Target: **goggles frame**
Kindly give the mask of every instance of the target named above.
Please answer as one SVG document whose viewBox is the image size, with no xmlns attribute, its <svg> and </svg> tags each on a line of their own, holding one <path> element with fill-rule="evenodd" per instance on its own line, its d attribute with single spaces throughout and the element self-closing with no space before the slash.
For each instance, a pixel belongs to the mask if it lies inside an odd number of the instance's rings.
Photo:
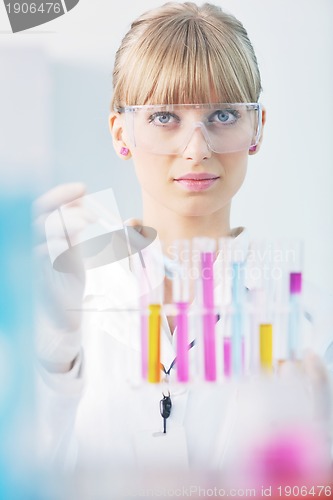
<svg viewBox="0 0 333 500">
<path fill-rule="evenodd" d="M 155 154 L 177 155 L 183 153 L 187 146 L 195 130 L 199 127 L 208 147 L 212 152 L 219 153 L 236 152 L 257 146 L 259 141 L 262 129 L 262 104 L 258 102 L 253 103 L 243 102 L 241 103 L 213 103 L 191 104 L 162 104 L 156 105 L 152 104 L 142 105 L 127 105 L 116 109 L 117 113 L 125 114 L 126 122 L 128 126 L 130 123 L 126 117 L 132 116 L 131 129 L 128 131 L 130 135 L 132 146 L 140 148 L 136 143 L 134 127 L 134 114 L 141 111 L 146 111 L 153 110 L 156 112 L 171 112 L 179 109 L 186 110 L 190 109 L 197 110 L 217 111 L 218 110 L 230 112 L 230 109 L 240 107 L 244 108 L 248 111 L 257 111 L 257 126 L 254 135 L 254 139 L 248 146 L 240 149 L 219 151 L 218 149 L 224 149 L 213 146 L 210 134 L 204 121 L 193 121 L 192 132 L 182 150 L 179 147 L 179 151 L 175 152 L 161 152 L 149 151 Z M 145 150 L 149 150 L 149 148 L 144 148 Z"/>
</svg>

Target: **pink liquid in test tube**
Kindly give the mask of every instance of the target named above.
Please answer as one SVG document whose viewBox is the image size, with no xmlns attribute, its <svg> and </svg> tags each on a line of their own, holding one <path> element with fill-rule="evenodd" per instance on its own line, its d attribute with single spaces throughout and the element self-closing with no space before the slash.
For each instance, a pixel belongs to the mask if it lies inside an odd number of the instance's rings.
<svg viewBox="0 0 333 500">
<path fill-rule="evenodd" d="M 205 381 L 216 381 L 216 350 L 215 331 L 216 317 L 213 312 L 209 312 L 204 314 L 203 318 L 204 330 L 204 363 Z"/>
<path fill-rule="evenodd" d="M 203 316 L 203 333 L 204 355 L 204 375 L 206 381 L 216 381 L 216 343 L 215 334 L 216 316 L 214 312 L 214 289 L 213 274 L 214 252 L 203 252 L 201 255 L 201 267 L 203 291 L 203 307 L 204 311 Z"/>
<path fill-rule="evenodd" d="M 188 304 L 185 302 L 177 302 L 177 314 L 176 318 L 177 334 L 177 341 L 176 345 L 177 353 L 177 359 L 176 366 L 177 380 L 180 382 L 188 382 L 189 378 L 189 358 L 188 335 L 188 318 L 187 314 L 188 308 Z"/>
<path fill-rule="evenodd" d="M 224 371 L 224 376 L 227 377 L 231 377 L 232 373 L 232 345 L 231 338 L 229 337 L 225 337 L 223 341 L 223 349 Z M 242 338 L 242 364 L 243 370 L 244 372 L 245 360 L 245 347 L 244 338 Z"/>
</svg>

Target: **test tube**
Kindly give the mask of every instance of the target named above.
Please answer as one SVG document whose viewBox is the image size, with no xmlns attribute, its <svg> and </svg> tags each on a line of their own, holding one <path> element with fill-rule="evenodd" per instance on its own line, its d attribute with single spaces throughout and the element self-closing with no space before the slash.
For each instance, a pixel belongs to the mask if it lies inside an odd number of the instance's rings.
<svg viewBox="0 0 333 500">
<path fill-rule="evenodd" d="M 208 381 L 216 381 L 216 342 L 215 333 L 216 315 L 214 311 L 214 289 L 213 274 L 214 252 L 205 252 L 201 255 L 203 290 L 203 304 L 204 308 L 203 319 L 204 349 L 204 358 L 205 380 Z"/>
<path fill-rule="evenodd" d="M 147 381 L 155 383 L 160 381 L 160 374 L 161 366 L 160 359 L 161 315 L 161 305 L 163 302 L 163 278 L 161 278 L 159 268 L 159 254 L 156 248 L 150 249 L 149 255 L 144 257 L 144 251 L 138 251 L 138 258 L 136 261 L 132 260 L 131 267 L 132 271 L 136 274 L 139 284 L 140 334 L 141 360 L 141 376 L 143 381 Z"/>
<path fill-rule="evenodd" d="M 217 318 L 216 316 L 214 300 L 214 271 L 213 266 L 215 258 L 215 240 L 208 238 L 196 238 L 195 244 L 199 250 L 200 254 L 200 268 L 201 298 L 203 329 L 203 364 L 204 380 L 211 382 L 216 381 L 217 374 L 216 363 L 216 346 L 215 327 Z"/>
<path fill-rule="evenodd" d="M 216 326 L 217 358 L 217 374 L 223 374 L 225 378 L 231 376 L 231 348 L 230 325 L 231 284 L 231 251 L 233 239 L 230 237 L 223 237 L 218 240 L 218 247 L 219 251 L 214 264 L 214 268 L 215 276 L 218 277 L 218 284 L 215 293 L 215 303 L 218 313 L 218 322 Z"/>
<path fill-rule="evenodd" d="M 188 323 L 188 306 L 187 302 L 176 302 L 177 312 L 176 318 L 177 334 L 177 342 L 176 346 L 177 354 L 176 370 L 177 380 L 180 382 L 189 382 L 189 356 Z"/>
<path fill-rule="evenodd" d="M 142 380 L 147 380 L 148 372 L 148 326 L 147 307 L 145 297 L 140 299 L 140 334 L 141 356 L 141 374 Z"/>
<path fill-rule="evenodd" d="M 189 355 L 188 314 L 190 290 L 190 265 L 191 259 L 190 244 L 190 240 L 178 240 L 174 242 L 175 253 L 176 255 L 175 263 L 172 274 L 172 285 L 173 301 L 176 307 L 175 323 L 176 327 L 176 377 L 178 382 L 189 382 Z"/>
<path fill-rule="evenodd" d="M 250 264 L 251 280 L 250 303 L 251 332 L 250 339 L 250 368 L 252 373 L 269 366 L 273 367 L 273 353 L 275 357 L 284 332 L 281 331 L 283 308 L 281 302 L 281 295 L 283 295 L 284 261 L 284 254 L 283 247 L 279 244 L 270 240 L 255 240 L 251 245 L 251 250 L 253 258 Z M 262 360 L 263 352 L 271 352 L 272 358 L 270 362 Z M 269 329 L 267 325 L 270 325 L 271 331 L 271 346 L 267 339 L 270 338 Z M 273 337 L 273 324 L 275 334 Z"/>
<path fill-rule="evenodd" d="M 245 287 L 244 282 L 244 266 L 242 262 L 234 262 L 232 266 L 233 271 L 232 294 L 232 334 L 231 338 L 232 362 L 232 369 L 233 375 L 237 377 L 241 375 L 243 371 L 243 358 L 244 360 L 243 351 L 243 342 L 244 320 L 243 314 L 244 300 L 245 299 L 244 294 Z"/>
<path fill-rule="evenodd" d="M 302 273 L 298 272 L 291 272 L 290 275 L 290 286 L 289 290 L 290 294 L 289 327 L 288 330 L 288 355 L 289 359 L 294 360 L 298 359 L 300 355 L 300 322 L 301 306 L 300 301 L 302 289 Z"/>
<path fill-rule="evenodd" d="M 302 240 L 290 239 L 277 240 L 274 244 L 274 253 L 276 260 L 272 283 L 274 287 L 274 295 L 273 299 L 274 307 L 274 327 L 273 348 L 274 356 L 281 365 L 287 359 L 292 359 L 298 355 L 294 351 L 296 342 L 300 341 L 298 333 L 300 322 L 300 309 L 301 290 L 297 291 L 297 282 L 291 283 L 291 281 L 300 280 L 299 284 L 301 288 L 301 274 L 303 267 L 303 256 L 304 252 Z M 292 278 L 295 273 L 298 277 Z M 294 290 L 294 283 L 296 288 Z"/>
<path fill-rule="evenodd" d="M 232 348 L 231 337 L 226 335 L 223 338 L 223 371 L 224 375 L 226 378 L 230 378 L 232 374 Z"/>
</svg>

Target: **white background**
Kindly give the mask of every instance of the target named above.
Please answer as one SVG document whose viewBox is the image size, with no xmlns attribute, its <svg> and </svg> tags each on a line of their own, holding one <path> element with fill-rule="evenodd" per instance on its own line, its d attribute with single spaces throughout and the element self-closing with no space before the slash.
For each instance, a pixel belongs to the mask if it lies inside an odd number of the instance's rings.
<svg viewBox="0 0 333 500">
<path fill-rule="evenodd" d="M 254 237 L 271 238 L 296 236 L 305 240 L 305 272 L 307 279 L 327 290 L 333 292 L 333 91 L 333 1 L 326 0 L 217 0 L 216 3 L 235 15 L 244 23 L 256 51 L 261 71 L 264 90 L 261 100 L 267 108 L 267 122 L 263 147 L 259 154 L 250 158 L 248 176 L 244 186 L 234 201 L 232 220 L 234 226 L 246 225 Z M 139 191 L 130 163 L 119 161 L 113 151 L 107 125 L 108 107 L 112 92 L 111 78 L 114 53 L 133 19 L 145 10 L 160 5 L 162 1 L 144 0 L 138 1 L 80 0 L 79 4 L 67 14 L 49 23 L 23 33 L 12 34 L 3 3 L 0 4 L 0 52 L 15 47 L 33 51 L 42 47 L 49 74 L 49 98 L 44 102 L 50 117 L 45 122 L 49 130 L 52 173 L 48 184 L 74 180 L 85 180 L 90 191 L 113 186 L 124 219 L 140 213 L 140 198 Z M 39 77 L 33 65 L 26 64 L 24 78 L 31 81 L 31 88 Z M 37 126 L 38 119 L 36 113 L 30 112 L 30 127 Z M 0 82 L 11 72 L 0 65 Z M 9 94 L 8 99 L 15 102 L 17 96 Z"/>
</svg>

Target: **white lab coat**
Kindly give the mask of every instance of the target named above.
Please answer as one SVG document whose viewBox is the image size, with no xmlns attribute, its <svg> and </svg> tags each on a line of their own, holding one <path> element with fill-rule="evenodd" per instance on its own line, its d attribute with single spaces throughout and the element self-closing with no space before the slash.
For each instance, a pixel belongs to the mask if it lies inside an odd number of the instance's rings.
<svg viewBox="0 0 333 500">
<path fill-rule="evenodd" d="M 172 369 L 169 386 L 157 384 L 136 384 L 140 367 L 139 336 L 139 314 L 133 311 L 137 306 L 138 289 L 134 274 L 129 268 L 128 259 L 123 261 L 88 271 L 84 307 L 82 351 L 71 371 L 65 374 L 51 374 L 40 368 L 41 379 L 39 385 L 40 420 L 39 425 L 42 453 L 47 457 L 66 465 L 86 466 L 101 463 L 105 469 L 116 467 L 149 467 L 153 469 L 166 466 L 185 470 L 189 467 L 193 469 L 218 469 L 226 467 L 238 432 L 234 427 L 235 421 L 243 418 L 243 424 L 249 417 L 239 414 L 242 404 L 239 399 L 250 392 L 248 387 L 233 383 L 179 385 L 175 384 L 175 373 Z M 315 350 L 323 355 L 332 339 L 332 325 L 327 322 L 324 328 L 316 314 L 315 293 L 310 296 L 310 314 L 319 326 L 320 334 L 315 331 Z M 175 357 L 175 335 L 171 335 L 165 316 L 162 321 L 161 361 L 168 369 Z M 164 424 L 158 407 L 163 393 L 169 390 L 172 402 L 171 415 L 168 419 L 166 436 L 160 435 Z M 312 418 L 311 409 L 306 410 L 306 395 L 298 388 L 294 388 L 300 403 L 293 408 L 293 416 L 302 420 Z M 247 245 L 248 233 L 243 229 L 237 237 L 240 244 Z M 190 359 L 195 362 L 195 346 L 190 352 Z M 157 282 L 161 281 L 161 275 L 155 270 L 154 275 Z"/>
</svg>

